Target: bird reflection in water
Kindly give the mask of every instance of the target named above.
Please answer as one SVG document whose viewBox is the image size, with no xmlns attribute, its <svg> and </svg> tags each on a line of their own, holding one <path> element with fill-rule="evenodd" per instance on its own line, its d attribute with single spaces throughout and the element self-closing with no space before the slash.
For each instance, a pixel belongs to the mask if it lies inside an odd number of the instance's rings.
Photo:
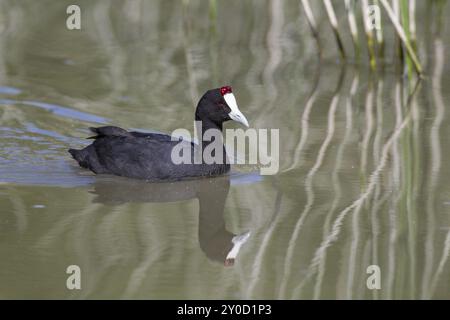
<svg viewBox="0 0 450 320">
<path fill-rule="evenodd" d="M 96 195 L 94 202 L 109 205 L 118 205 L 132 202 L 137 203 L 158 203 L 184 201 L 197 198 L 199 202 L 199 217 L 198 236 L 200 248 L 210 260 L 220 262 L 227 266 L 233 266 L 240 250 L 250 236 L 250 230 L 238 236 L 226 230 L 224 215 L 224 209 L 230 186 L 230 175 L 221 177 L 161 183 L 152 183 L 124 178 L 110 177 L 99 179 L 93 184 L 94 188 L 91 192 Z"/>
</svg>

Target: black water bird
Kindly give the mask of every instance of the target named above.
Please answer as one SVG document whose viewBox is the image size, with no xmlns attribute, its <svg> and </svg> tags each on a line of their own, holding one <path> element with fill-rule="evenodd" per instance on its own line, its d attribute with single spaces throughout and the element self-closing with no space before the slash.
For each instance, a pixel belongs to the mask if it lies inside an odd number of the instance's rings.
<svg viewBox="0 0 450 320">
<path fill-rule="evenodd" d="M 87 168 L 97 174 L 109 174 L 152 181 L 167 181 L 180 180 L 186 178 L 216 176 L 226 174 L 230 169 L 229 161 L 227 161 L 225 149 L 222 142 L 221 132 L 225 121 L 232 120 L 239 122 L 248 127 L 248 121 L 239 109 L 230 86 L 226 86 L 207 91 L 200 99 L 195 112 L 195 120 L 201 122 L 201 130 L 202 138 L 209 129 L 214 129 L 220 131 L 220 146 L 223 150 L 221 161 L 205 161 L 204 157 L 200 157 L 200 161 L 196 161 L 195 156 L 199 151 L 203 152 L 211 143 L 218 142 L 213 139 L 206 141 L 202 139 L 198 145 L 190 141 L 174 138 L 168 135 L 155 133 L 147 133 L 130 131 L 114 126 L 108 126 L 90 129 L 95 135 L 89 138 L 94 139 L 93 143 L 81 150 L 69 149 L 68 151 L 81 167 Z M 173 162 L 173 151 L 175 147 L 191 151 L 188 160 L 182 163 Z"/>
</svg>

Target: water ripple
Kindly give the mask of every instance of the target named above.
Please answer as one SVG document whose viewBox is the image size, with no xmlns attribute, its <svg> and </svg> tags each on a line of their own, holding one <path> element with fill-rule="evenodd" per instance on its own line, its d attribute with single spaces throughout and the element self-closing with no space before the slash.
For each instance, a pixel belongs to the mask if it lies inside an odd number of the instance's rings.
<svg viewBox="0 0 450 320">
<path fill-rule="evenodd" d="M 16 105 L 20 104 L 24 105 L 37 107 L 45 110 L 62 117 L 84 121 L 105 124 L 111 121 L 106 118 L 79 111 L 53 104 L 42 102 L 25 100 L 23 101 L 19 100 L 5 99 L 0 99 L 0 104 L 9 105 Z"/>
</svg>

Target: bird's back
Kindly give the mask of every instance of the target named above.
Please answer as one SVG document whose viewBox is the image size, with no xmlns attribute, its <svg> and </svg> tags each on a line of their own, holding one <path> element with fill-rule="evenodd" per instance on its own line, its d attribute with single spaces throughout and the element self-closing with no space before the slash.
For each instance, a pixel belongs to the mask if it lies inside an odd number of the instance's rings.
<svg viewBox="0 0 450 320">
<path fill-rule="evenodd" d="M 116 127 L 91 128 L 91 130 L 97 135 L 90 138 L 95 139 L 91 145 L 81 150 L 68 150 L 81 166 L 89 169 L 96 173 L 108 173 L 126 177 L 150 180 L 154 181 L 161 180 L 178 180 L 191 177 L 220 175 L 229 171 L 229 164 L 194 164 L 193 160 L 195 149 L 195 145 L 191 142 L 180 140 L 173 141 L 171 136 L 161 134 L 151 133 L 129 132 L 123 129 Z M 175 146 L 182 144 L 182 149 L 191 151 L 191 163 L 175 164 L 172 160 L 172 151 Z"/>
</svg>

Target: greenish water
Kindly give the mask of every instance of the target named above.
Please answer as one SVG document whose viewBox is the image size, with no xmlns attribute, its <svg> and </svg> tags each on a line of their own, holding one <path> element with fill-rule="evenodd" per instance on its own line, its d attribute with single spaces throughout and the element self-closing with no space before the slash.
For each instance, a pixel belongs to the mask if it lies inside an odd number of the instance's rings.
<svg viewBox="0 0 450 320">
<path fill-rule="evenodd" d="M 377 75 L 370 74 L 366 63 L 344 67 L 337 63 L 332 34 L 324 33 L 325 59 L 318 64 L 316 48 L 297 1 L 218 1 L 217 20 L 211 20 L 207 1 L 78 1 L 82 11 L 82 30 L 70 31 L 65 28 L 65 9 L 72 1 L 1 1 L 0 6 L 0 298 L 89 299 L 99 298 L 254 299 L 450 299 L 450 170 L 449 159 L 450 106 L 450 42 L 447 36 L 450 24 L 433 18 L 436 8 L 419 3 L 418 11 L 425 22 L 418 27 L 418 41 L 426 75 L 410 99 L 413 84 L 403 83 L 388 49 L 385 70 Z M 165 184 L 153 184 L 108 176 L 97 176 L 78 167 L 65 150 L 89 144 L 87 126 L 111 124 L 134 129 L 170 132 L 177 128 L 192 128 L 194 107 L 204 90 L 226 84 L 232 85 L 239 104 L 253 128 L 280 128 L 280 173 L 274 176 L 260 176 L 256 166 L 234 166 L 230 177 Z M 81 290 L 66 289 L 66 267 L 77 264 L 81 270 Z M 381 290 L 369 290 L 366 285 L 368 266 L 379 265 L 381 273 Z M 235 235 L 251 234 L 240 249 L 233 265 L 225 262 Z M 329 28 L 322 15 L 321 28 Z M 450 13 L 447 4 L 444 17 Z"/>
</svg>

